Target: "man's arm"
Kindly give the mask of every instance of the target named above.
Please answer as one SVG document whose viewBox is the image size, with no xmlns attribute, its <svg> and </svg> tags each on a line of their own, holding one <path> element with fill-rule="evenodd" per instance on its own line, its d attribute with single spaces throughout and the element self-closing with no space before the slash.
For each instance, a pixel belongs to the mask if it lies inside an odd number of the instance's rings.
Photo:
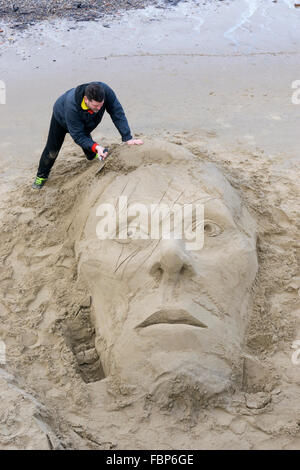
<svg viewBox="0 0 300 470">
<path fill-rule="evenodd" d="M 106 96 L 105 103 L 106 109 L 110 116 L 115 126 L 118 130 L 122 137 L 122 141 L 125 142 L 132 140 L 132 137 L 128 122 L 123 109 L 114 92 L 110 87 L 106 86 L 105 91 Z"/>
</svg>

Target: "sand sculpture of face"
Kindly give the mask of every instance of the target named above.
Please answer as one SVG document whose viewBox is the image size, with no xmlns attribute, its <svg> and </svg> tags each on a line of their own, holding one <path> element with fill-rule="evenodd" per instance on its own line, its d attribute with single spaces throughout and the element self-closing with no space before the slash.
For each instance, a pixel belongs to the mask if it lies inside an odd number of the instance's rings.
<svg viewBox="0 0 300 470">
<path fill-rule="evenodd" d="M 223 175 L 214 165 L 204 163 L 182 148 L 171 144 L 159 144 L 137 149 L 123 150 L 119 158 L 136 163 L 136 169 L 126 175 L 118 175 L 106 186 L 100 181 L 80 239 L 75 245 L 79 264 L 79 274 L 84 277 L 92 296 L 93 316 L 96 332 L 96 345 L 106 376 L 117 375 L 124 381 L 146 390 L 153 389 L 161 383 L 184 382 L 191 384 L 208 396 L 224 391 L 229 387 L 240 364 L 245 332 L 251 308 L 251 289 L 257 270 L 255 223 L 243 205 L 239 196 Z M 130 224 L 134 224 L 136 218 L 131 216 L 127 239 L 113 239 L 99 240 L 96 233 L 99 217 L 95 214 L 100 204 L 109 203 L 117 207 L 120 195 L 128 197 L 128 207 L 136 202 L 148 205 L 155 203 L 178 204 L 204 203 L 204 247 L 198 250 L 187 250 L 184 239 L 138 239 L 130 237 Z"/>
</svg>

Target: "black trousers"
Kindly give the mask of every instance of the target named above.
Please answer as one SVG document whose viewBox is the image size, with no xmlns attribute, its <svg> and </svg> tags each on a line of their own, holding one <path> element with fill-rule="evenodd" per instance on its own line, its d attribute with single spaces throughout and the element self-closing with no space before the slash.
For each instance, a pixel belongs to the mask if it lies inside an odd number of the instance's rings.
<svg viewBox="0 0 300 470">
<path fill-rule="evenodd" d="M 37 175 L 39 177 L 48 178 L 50 172 L 52 167 L 53 166 L 61 148 L 65 138 L 65 136 L 68 132 L 65 128 L 60 125 L 52 114 L 47 142 L 40 159 Z M 91 150 L 83 150 L 87 159 L 91 160 L 95 157 L 95 153 Z"/>
</svg>

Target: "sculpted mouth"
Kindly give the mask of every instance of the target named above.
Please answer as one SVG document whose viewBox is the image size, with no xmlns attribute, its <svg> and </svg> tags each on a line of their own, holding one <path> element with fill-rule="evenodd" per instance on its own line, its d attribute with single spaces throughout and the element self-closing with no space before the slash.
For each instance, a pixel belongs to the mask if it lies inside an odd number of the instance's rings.
<svg viewBox="0 0 300 470">
<path fill-rule="evenodd" d="M 143 322 L 136 326 L 136 328 L 144 328 L 152 325 L 165 323 L 166 324 L 183 324 L 190 325 L 202 328 L 207 328 L 207 325 L 200 321 L 193 315 L 182 309 L 170 309 L 166 310 L 161 310 L 157 311 L 151 315 L 145 320 Z"/>
</svg>

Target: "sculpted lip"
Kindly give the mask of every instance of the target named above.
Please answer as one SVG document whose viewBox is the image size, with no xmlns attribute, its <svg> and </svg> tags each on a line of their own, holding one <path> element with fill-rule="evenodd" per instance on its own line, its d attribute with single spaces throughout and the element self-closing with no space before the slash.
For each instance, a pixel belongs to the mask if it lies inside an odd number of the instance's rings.
<svg viewBox="0 0 300 470">
<path fill-rule="evenodd" d="M 202 328 L 207 328 L 207 325 L 200 321 L 193 315 L 192 315 L 185 310 L 181 309 L 163 309 L 157 311 L 152 314 L 145 320 L 141 323 L 136 326 L 136 328 L 144 328 L 156 324 L 160 324 L 164 323 L 169 324 L 185 324 L 194 326 Z"/>
</svg>

